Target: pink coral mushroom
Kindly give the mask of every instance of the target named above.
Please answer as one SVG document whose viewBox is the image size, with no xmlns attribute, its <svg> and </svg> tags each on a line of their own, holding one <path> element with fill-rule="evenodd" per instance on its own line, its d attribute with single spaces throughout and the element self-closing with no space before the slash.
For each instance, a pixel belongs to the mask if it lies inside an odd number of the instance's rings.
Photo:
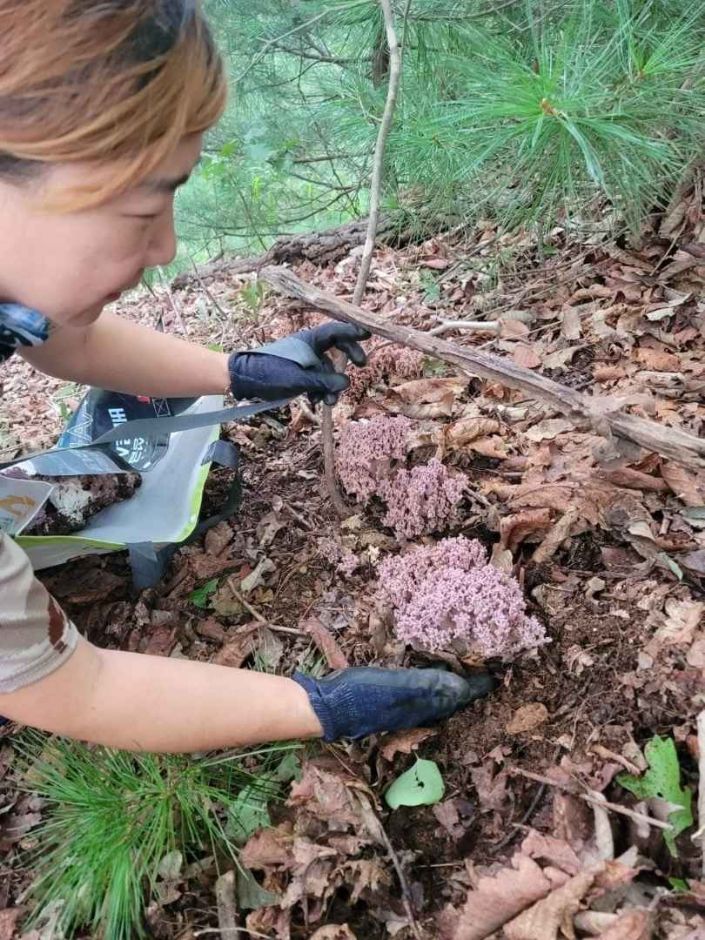
<svg viewBox="0 0 705 940">
<path fill-rule="evenodd" d="M 485 658 L 498 657 L 509 659 L 521 651 L 534 648 L 548 642 L 544 629 L 535 618 L 526 615 L 524 598 L 517 580 L 487 564 L 485 551 L 479 542 L 459 537 L 445 539 L 432 546 L 420 546 L 405 554 L 386 558 L 380 565 L 378 588 L 380 598 L 394 609 L 397 636 L 404 642 L 431 651 L 454 647 L 466 651 L 475 651 Z"/>
</svg>

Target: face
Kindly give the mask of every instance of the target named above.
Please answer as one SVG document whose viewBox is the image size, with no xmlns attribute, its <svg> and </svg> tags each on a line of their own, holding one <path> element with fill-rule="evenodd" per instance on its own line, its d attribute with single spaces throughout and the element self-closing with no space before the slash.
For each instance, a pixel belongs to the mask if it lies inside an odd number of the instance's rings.
<svg viewBox="0 0 705 940">
<path fill-rule="evenodd" d="M 168 264 L 176 253 L 173 211 L 174 193 L 186 180 L 199 159 L 202 143 L 202 134 L 186 136 L 147 180 L 101 206 L 76 212 L 60 213 L 41 209 L 42 199 L 73 188 L 97 169 L 89 164 L 64 164 L 51 167 L 35 180 L 21 183 L 0 180 L 0 300 L 17 302 L 39 311 L 61 326 L 84 326 L 96 320 L 104 307 L 139 282 L 145 268 Z"/>
</svg>

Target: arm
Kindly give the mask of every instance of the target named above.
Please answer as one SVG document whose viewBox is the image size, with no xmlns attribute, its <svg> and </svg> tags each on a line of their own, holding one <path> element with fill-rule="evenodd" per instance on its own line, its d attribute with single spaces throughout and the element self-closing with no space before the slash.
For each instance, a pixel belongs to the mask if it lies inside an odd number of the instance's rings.
<svg viewBox="0 0 705 940">
<path fill-rule="evenodd" d="M 125 393 L 158 397 L 182 397 L 224 393 L 230 386 L 228 355 L 128 321 L 110 313 L 104 313 L 93 324 L 82 328 L 56 328 L 44 345 L 21 348 L 20 354 L 36 368 L 55 377 Z"/>
<path fill-rule="evenodd" d="M 39 681 L 11 693 L 0 694 L 0 713 L 16 721 L 66 736 L 122 749 L 158 752 L 190 752 L 279 740 L 321 736 L 322 730 L 303 688 L 289 678 L 200 662 L 100 649 L 81 638 L 74 653 L 56 670 Z"/>
</svg>

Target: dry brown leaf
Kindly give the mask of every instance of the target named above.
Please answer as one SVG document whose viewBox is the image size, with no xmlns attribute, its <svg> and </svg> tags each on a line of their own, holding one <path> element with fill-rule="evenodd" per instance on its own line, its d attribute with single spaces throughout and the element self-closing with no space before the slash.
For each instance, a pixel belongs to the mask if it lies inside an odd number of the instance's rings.
<svg viewBox="0 0 705 940">
<path fill-rule="evenodd" d="M 453 940 L 484 940 L 530 905 L 547 896 L 556 884 L 532 859 L 517 853 L 512 860 L 512 868 L 504 868 L 495 875 L 481 877 L 475 888 L 469 892 L 454 929 Z"/>
<path fill-rule="evenodd" d="M 578 856 L 570 845 L 563 840 L 531 830 L 522 843 L 521 849 L 523 853 L 536 860 L 541 860 L 557 866 L 571 876 L 576 874 L 582 869 L 582 864 Z"/>
<path fill-rule="evenodd" d="M 409 754 L 416 750 L 419 745 L 424 741 L 438 733 L 436 729 L 430 728 L 417 728 L 403 731 L 386 736 L 384 743 L 380 750 L 382 757 L 386 760 L 391 761 L 397 753 Z"/>
<path fill-rule="evenodd" d="M 316 930 L 314 934 L 310 935 L 309 940 L 356 940 L 356 936 L 351 930 L 347 924 L 340 925 L 332 924 L 328 924 Z"/>
<path fill-rule="evenodd" d="M 574 423 L 563 418 L 555 418 L 541 421 L 526 430 L 523 434 L 534 443 L 538 443 L 544 440 L 553 440 L 560 434 L 574 430 Z"/>
<path fill-rule="evenodd" d="M 550 528 L 545 537 L 533 554 L 532 561 L 538 564 L 544 563 L 552 557 L 564 541 L 573 533 L 573 529 L 580 516 L 578 508 L 574 508 L 569 510 Z"/>
<path fill-rule="evenodd" d="M 354 859 L 346 863 L 344 867 L 346 872 L 351 877 L 347 879 L 353 886 L 349 902 L 353 904 L 357 902 L 361 894 L 366 890 L 377 891 L 381 885 L 389 885 L 391 880 L 389 872 L 383 866 L 379 859 Z"/>
<path fill-rule="evenodd" d="M 8 908 L 0 911 L 0 940 L 11 940 L 15 934 L 15 929 L 17 921 L 22 911 L 18 906 L 14 908 Z"/>
<path fill-rule="evenodd" d="M 513 569 L 513 560 L 512 553 L 507 549 L 502 548 L 498 542 L 494 544 L 490 560 L 490 564 L 497 569 L 506 573 L 511 573 Z"/>
<path fill-rule="evenodd" d="M 239 669 L 242 664 L 253 652 L 256 646 L 256 635 L 260 627 L 258 621 L 238 627 L 236 634 L 226 641 L 213 659 L 213 663 Z"/>
<path fill-rule="evenodd" d="M 447 378 L 426 378 L 409 381 L 394 387 L 393 391 L 396 398 L 409 404 L 443 402 L 450 396 L 457 399 L 467 388 L 469 379 L 462 377 L 449 377 Z"/>
<path fill-rule="evenodd" d="M 617 381 L 625 376 L 625 368 L 620 365 L 599 365 L 594 367 L 593 372 L 593 377 L 596 381 L 601 383 L 606 382 Z"/>
<path fill-rule="evenodd" d="M 500 317 L 499 322 L 500 335 L 502 339 L 522 339 L 529 334 L 529 326 L 520 320 Z"/>
<path fill-rule="evenodd" d="M 581 335 L 581 323 L 579 310 L 572 306 L 564 303 L 561 316 L 561 332 L 565 338 L 572 341 L 580 339 Z"/>
<path fill-rule="evenodd" d="M 675 463 L 664 461 L 661 465 L 661 475 L 675 496 L 688 506 L 692 507 L 705 505 L 705 474 L 693 472 Z"/>
<path fill-rule="evenodd" d="M 609 470 L 600 469 L 597 474 L 599 478 L 604 479 L 616 486 L 632 489 L 659 492 L 665 491 L 668 487 L 665 481 L 649 474 L 629 467 L 624 467 L 619 469 Z"/>
<path fill-rule="evenodd" d="M 300 623 L 300 628 L 311 636 L 316 646 L 325 658 L 328 665 L 332 670 L 348 668 L 349 664 L 345 655 L 331 633 L 317 617 L 311 617 Z"/>
<path fill-rule="evenodd" d="M 233 537 L 233 532 L 229 524 L 224 520 L 209 529 L 205 536 L 204 543 L 206 553 L 210 555 L 217 556 L 221 554 L 231 541 Z"/>
<path fill-rule="evenodd" d="M 542 363 L 541 358 L 533 347 L 523 343 L 518 343 L 512 354 L 512 358 L 515 364 L 530 369 L 538 368 Z"/>
<path fill-rule="evenodd" d="M 584 347 L 582 345 L 571 345 L 555 351 L 545 356 L 542 361 L 544 368 L 555 369 L 563 369 L 570 363 L 577 352 Z"/>
<path fill-rule="evenodd" d="M 448 448 L 460 448 L 477 439 L 493 434 L 497 434 L 501 428 L 500 423 L 495 419 L 479 417 L 464 417 L 447 426 L 444 430 L 445 443 Z"/>
<path fill-rule="evenodd" d="M 495 773 L 493 763 L 489 761 L 481 766 L 471 769 L 471 777 L 476 790 L 480 807 L 484 811 L 501 810 L 507 802 L 507 793 L 508 773 L 505 769 Z"/>
<path fill-rule="evenodd" d="M 657 623 L 661 620 L 661 625 L 645 647 L 645 651 L 651 656 L 655 658 L 663 647 L 675 645 L 687 645 L 692 643 L 696 631 L 705 618 L 705 603 L 688 599 L 681 600 L 671 597 L 666 600 L 663 615 L 653 615 Z"/>
<path fill-rule="evenodd" d="M 698 550 L 679 557 L 679 563 L 684 567 L 685 567 L 699 575 L 705 575 L 705 550 Z"/>
<path fill-rule="evenodd" d="M 358 835 L 364 835 L 366 827 L 363 812 L 354 790 L 355 785 L 359 785 L 359 781 L 353 780 L 346 781 L 336 773 L 331 772 L 309 761 L 304 766 L 300 780 L 294 782 L 291 786 L 288 804 L 294 807 L 304 807 L 318 819 L 329 823 L 332 829 L 343 832 L 350 826 Z"/>
<path fill-rule="evenodd" d="M 546 707 L 543 703 L 535 702 L 524 705 L 518 708 L 506 726 L 505 731 L 510 734 L 518 734 L 533 730 L 548 720 L 549 714 Z"/>
<path fill-rule="evenodd" d="M 648 940 L 652 937 L 651 926 L 651 918 L 648 911 L 640 910 L 633 910 L 619 916 L 618 920 L 600 934 L 599 940 Z"/>
<path fill-rule="evenodd" d="M 432 813 L 445 831 L 456 841 L 460 839 L 465 832 L 465 828 L 461 822 L 459 811 L 456 799 L 451 799 L 435 805 L 432 808 Z"/>
<path fill-rule="evenodd" d="M 632 355 L 636 361 L 655 371 L 672 372 L 680 371 L 681 366 L 680 359 L 675 355 L 666 351 L 645 347 L 641 347 L 634 350 Z"/>
<path fill-rule="evenodd" d="M 306 897 L 325 898 L 332 894 L 337 886 L 336 880 L 332 877 L 337 868 L 338 854 L 333 848 L 313 842 L 305 838 L 296 838 L 293 847 L 294 863 L 291 870 L 291 879 L 280 903 L 283 908 L 291 907 Z"/>
<path fill-rule="evenodd" d="M 507 446 L 503 439 L 496 435 L 476 439 L 467 445 L 467 449 L 484 456 L 496 459 L 504 459 L 507 455 Z"/>
<path fill-rule="evenodd" d="M 545 532 L 551 526 L 551 516 L 548 508 L 539 508 L 537 509 L 530 509 L 506 516 L 500 520 L 500 545 L 502 549 L 508 549 L 512 554 L 527 537 Z"/>
<path fill-rule="evenodd" d="M 686 658 L 688 664 L 695 668 L 703 670 L 705 667 L 705 638 L 700 638 L 694 642 L 688 651 Z"/>
<path fill-rule="evenodd" d="M 263 516 L 257 526 L 256 533 L 260 549 L 264 549 L 271 545 L 279 531 L 285 528 L 289 521 L 283 517 L 282 513 L 273 510 Z"/>
<path fill-rule="evenodd" d="M 536 902 L 530 909 L 525 911 L 509 923 L 505 924 L 504 931 L 507 940 L 558 940 L 559 932 L 563 927 L 563 935 L 572 936 L 572 917 L 577 911 L 583 898 L 595 879 L 596 870 L 589 870 L 577 874 L 563 885 L 550 893 L 547 897 Z"/>
<path fill-rule="evenodd" d="M 257 870 L 265 869 L 269 867 L 290 865 L 293 859 L 293 835 L 290 823 L 286 822 L 277 826 L 259 830 L 250 838 L 241 851 L 240 859 L 245 867 Z"/>
</svg>

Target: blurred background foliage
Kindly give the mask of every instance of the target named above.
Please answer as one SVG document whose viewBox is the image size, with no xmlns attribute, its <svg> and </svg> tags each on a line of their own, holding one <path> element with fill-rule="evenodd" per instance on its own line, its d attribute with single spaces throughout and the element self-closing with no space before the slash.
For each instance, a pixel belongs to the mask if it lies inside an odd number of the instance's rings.
<svg viewBox="0 0 705 940">
<path fill-rule="evenodd" d="M 702 154 L 705 135 L 705 5 L 668 0 L 394 0 L 397 28 L 403 48 L 403 78 L 385 165 L 383 210 L 429 230 L 473 222 L 480 216 L 497 219 L 502 227 L 533 225 L 539 233 L 557 223 L 578 226 L 591 221 L 636 228 L 648 213 L 665 204 L 688 166 Z M 226 116 L 208 136 L 202 164 L 177 204 L 181 249 L 172 270 L 183 270 L 224 252 L 259 253 L 280 236 L 326 228 L 365 215 L 373 149 L 386 94 L 388 53 L 380 8 L 376 0 L 258 0 L 204 0 L 229 66 L 232 92 Z"/>
</svg>

